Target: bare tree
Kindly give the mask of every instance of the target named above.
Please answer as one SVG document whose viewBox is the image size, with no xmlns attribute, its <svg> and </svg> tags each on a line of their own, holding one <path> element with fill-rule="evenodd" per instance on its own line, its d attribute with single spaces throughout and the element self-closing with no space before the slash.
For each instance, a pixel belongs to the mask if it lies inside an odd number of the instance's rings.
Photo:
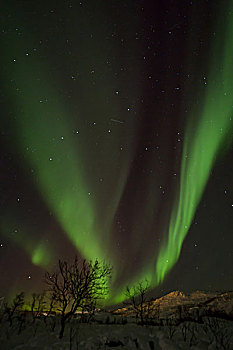
<svg viewBox="0 0 233 350">
<path fill-rule="evenodd" d="M 33 292 L 30 306 L 30 310 L 32 315 L 33 323 L 35 323 L 35 320 L 40 316 L 44 309 L 45 303 L 45 295 L 43 292 L 42 294 L 38 293 L 34 293 Z"/>
<path fill-rule="evenodd" d="M 18 314 L 19 310 L 20 312 L 24 304 L 24 292 L 20 292 L 22 293 L 16 294 L 16 295 L 12 301 L 12 302 L 10 305 L 6 304 L 5 311 L 6 316 L 7 314 L 7 319 L 9 322 L 10 326 L 12 326 L 13 322 L 13 320 L 16 314 Z"/>
<path fill-rule="evenodd" d="M 224 349 L 228 350 L 232 349 L 232 341 L 233 337 L 232 330 L 228 325 L 226 321 L 222 319 L 220 319 L 216 317 L 207 317 L 205 320 L 205 324 L 203 329 L 210 342 L 214 341 L 216 345 L 216 349 L 220 350 Z"/>
<path fill-rule="evenodd" d="M 167 329 L 169 339 L 172 339 L 177 330 L 176 325 L 176 323 L 174 319 L 167 317 L 163 320 L 163 324 Z"/>
<path fill-rule="evenodd" d="M 126 288 L 125 295 L 128 301 L 126 303 L 131 305 L 136 313 L 136 320 L 139 316 L 141 324 L 144 324 L 146 318 L 148 318 L 151 311 L 151 306 L 149 303 L 149 308 L 147 304 L 146 293 L 149 288 L 149 284 L 147 280 L 146 279 L 143 281 L 141 281 L 136 285 L 131 288 L 127 286 Z"/>
<path fill-rule="evenodd" d="M 65 261 L 59 260 L 58 265 L 58 269 L 55 273 L 51 274 L 48 271 L 45 275 L 45 283 L 47 284 L 51 299 L 55 301 L 56 310 L 61 313 L 60 324 L 60 330 L 59 339 L 63 337 L 66 322 L 80 309 L 82 311 L 92 312 L 96 307 L 97 302 L 98 302 L 108 294 L 108 284 L 112 269 L 108 264 L 101 263 L 97 260 L 94 262 L 87 262 L 86 260 L 80 261 L 76 256 L 73 262 L 69 263 Z"/>
</svg>

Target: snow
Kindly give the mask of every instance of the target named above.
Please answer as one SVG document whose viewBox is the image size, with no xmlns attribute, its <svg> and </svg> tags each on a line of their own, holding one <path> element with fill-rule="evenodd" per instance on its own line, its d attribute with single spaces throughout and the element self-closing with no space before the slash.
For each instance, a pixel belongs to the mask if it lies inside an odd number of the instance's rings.
<svg viewBox="0 0 233 350">
<path fill-rule="evenodd" d="M 168 326 L 152 326 L 146 325 L 142 326 L 134 323 L 120 324 L 100 324 L 101 315 L 98 315 L 98 322 L 86 323 L 80 323 L 78 319 L 71 320 L 67 325 L 63 339 L 58 339 L 59 329 L 59 320 L 57 316 L 46 320 L 46 324 L 43 320 L 37 320 L 34 324 L 28 319 L 25 328 L 19 332 L 19 323 L 14 322 L 12 328 L 6 323 L 1 325 L 0 334 L 0 349 L 9 350 L 76 350 L 118 349 L 165 350 L 180 350 L 184 349 L 197 350 L 212 350 L 221 349 L 221 347 L 217 347 L 215 341 L 211 332 L 204 331 L 205 324 L 199 324 L 195 329 L 195 339 L 191 340 L 193 330 L 191 326 L 192 322 L 187 323 L 187 329 L 186 340 L 184 340 L 184 336 L 182 332 L 182 325 L 175 326 L 175 331 L 171 338 L 169 338 L 169 330 Z M 233 321 L 224 321 L 224 327 L 228 327 L 233 335 Z M 233 342 L 230 342 L 228 347 L 222 347 L 222 349 L 233 350 Z M 51 330 L 55 319 L 56 325 L 54 332 Z M 105 313 L 102 321 L 106 321 Z M 116 322 L 120 322 L 120 316 Z"/>
<path fill-rule="evenodd" d="M 183 294 L 175 292 L 154 302 L 156 306 L 160 303 L 159 314 L 155 318 L 157 325 L 138 325 L 130 307 L 110 312 L 97 312 L 93 321 L 89 323 L 81 323 L 79 314 L 66 325 L 64 336 L 60 341 L 59 336 L 59 316 L 48 316 L 44 314 L 34 322 L 31 314 L 27 313 L 24 320 L 21 314 L 15 314 L 12 326 L 0 312 L 0 350 L 96 350 L 119 349 L 132 350 L 136 349 L 147 350 L 233 350 L 233 315 L 232 311 L 233 293 L 227 293 L 214 297 L 201 292 L 192 295 L 191 300 Z M 182 310 L 179 305 L 187 307 Z"/>
</svg>

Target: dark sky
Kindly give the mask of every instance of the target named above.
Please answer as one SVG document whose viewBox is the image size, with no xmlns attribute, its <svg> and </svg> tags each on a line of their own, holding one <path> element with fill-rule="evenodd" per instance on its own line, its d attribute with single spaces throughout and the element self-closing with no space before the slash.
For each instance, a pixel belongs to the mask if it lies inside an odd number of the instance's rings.
<svg viewBox="0 0 233 350">
<path fill-rule="evenodd" d="M 177 289 L 187 292 L 198 289 L 211 290 L 233 290 L 233 221 L 233 181 L 232 140 L 233 84 L 231 64 L 233 59 L 232 28 L 233 5 L 231 1 L 113 1 L 49 1 L 45 3 L 30 1 L 13 1 L 1 11 L 1 64 L 0 183 L 0 295 L 11 295 L 19 290 L 34 291 L 43 290 L 42 278 L 45 270 L 53 270 L 58 259 L 71 259 L 75 254 L 88 259 L 105 259 L 113 265 L 114 272 L 112 288 L 119 300 L 126 285 L 135 283 L 146 277 L 154 288 L 154 295 Z"/>
</svg>

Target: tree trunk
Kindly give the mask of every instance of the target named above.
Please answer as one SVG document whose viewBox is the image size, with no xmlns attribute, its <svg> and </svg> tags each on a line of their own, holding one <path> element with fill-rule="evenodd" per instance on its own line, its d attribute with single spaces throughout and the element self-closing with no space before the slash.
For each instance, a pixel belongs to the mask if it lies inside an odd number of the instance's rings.
<svg viewBox="0 0 233 350">
<path fill-rule="evenodd" d="M 65 326 L 65 318 L 62 314 L 61 319 L 61 326 L 59 335 L 59 339 L 62 339 L 64 334 Z"/>
<path fill-rule="evenodd" d="M 142 309 L 140 313 L 141 322 L 142 326 L 144 323 L 143 313 Z"/>
</svg>

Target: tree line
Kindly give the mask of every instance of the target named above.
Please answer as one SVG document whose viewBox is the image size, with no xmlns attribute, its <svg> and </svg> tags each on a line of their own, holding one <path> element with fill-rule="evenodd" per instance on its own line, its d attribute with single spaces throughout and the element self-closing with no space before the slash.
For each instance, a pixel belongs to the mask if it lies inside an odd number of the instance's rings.
<svg viewBox="0 0 233 350">
<path fill-rule="evenodd" d="M 63 337 L 67 322 L 79 311 L 83 315 L 87 315 L 90 319 L 93 315 L 100 302 L 106 298 L 109 292 L 109 283 L 112 271 L 112 267 L 105 263 L 101 263 L 97 258 L 94 262 L 80 259 L 76 256 L 71 263 L 59 259 L 56 271 L 52 273 L 46 272 L 44 278 L 44 282 L 46 286 L 45 292 L 41 293 L 33 293 L 31 299 L 26 308 L 24 308 L 25 304 L 25 297 L 23 292 L 16 295 L 10 305 L 2 299 L 1 311 L 0 316 L 0 321 L 7 321 L 11 327 L 16 317 L 20 326 L 20 319 L 24 317 L 22 310 L 30 312 L 33 322 L 42 315 L 50 316 L 56 313 L 60 314 L 60 324 L 59 339 Z"/>
</svg>

